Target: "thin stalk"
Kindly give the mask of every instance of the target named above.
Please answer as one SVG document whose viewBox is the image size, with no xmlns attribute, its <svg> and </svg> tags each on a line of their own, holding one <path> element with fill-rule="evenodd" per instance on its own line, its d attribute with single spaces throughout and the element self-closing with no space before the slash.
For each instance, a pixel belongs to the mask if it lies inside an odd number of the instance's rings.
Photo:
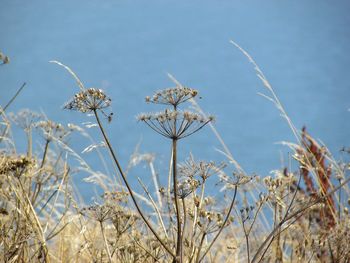
<svg viewBox="0 0 350 263">
<path fill-rule="evenodd" d="M 201 261 L 200 256 L 200 252 L 202 248 L 206 235 L 206 232 L 204 232 L 201 239 L 198 249 L 197 257 L 196 258 L 196 263 L 199 263 Z"/>
<path fill-rule="evenodd" d="M 110 250 L 109 249 L 109 248 L 105 234 L 103 225 L 102 221 L 99 221 L 102 235 L 104 242 L 105 246 L 108 256 L 109 262 L 112 263 L 112 259 Z"/>
<path fill-rule="evenodd" d="M 112 147 L 106 134 L 104 130 L 97 112 L 97 110 L 94 110 L 94 114 L 100 130 L 114 161 L 123 180 L 127 188 L 131 198 L 138 212 L 145 223 L 156 238 L 168 253 L 174 258 L 176 258 L 175 254 L 173 252 L 165 243 L 159 236 L 150 223 L 146 218 L 143 213 L 137 202 L 132 189 L 131 188 L 121 167 Z"/>
<path fill-rule="evenodd" d="M 159 190 L 159 179 L 156 172 L 154 168 L 153 162 L 151 160 L 149 163 L 149 166 L 151 170 L 152 178 L 154 183 L 155 189 L 155 193 L 156 193 L 159 205 L 159 208 L 162 209 L 162 205 L 163 205 L 161 197 Z"/>
<path fill-rule="evenodd" d="M 186 210 L 185 198 L 182 198 L 183 214 L 184 220 L 183 218 L 182 234 L 181 244 L 183 244 L 184 235 L 186 226 L 186 220 L 187 220 L 186 216 L 187 210 L 186 212 L 187 208 Z"/>
<path fill-rule="evenodd" d="M 40 167 L 39 172 L 41 174 L 42 169 L 45 163 L 48 151 L 48 147 L 50 142 L 51 141 L 47 139 L 45 144 L 44 151 Z M 44 182 L 39 182 L 35 184 L 35 187 L 33 192 L 32 203 L 34 204 L 39 194 L 41 189 L 41 184 Z"/>
<path fill-rule="evenodd" d="M 140 184 L 150 200 L 155 211 L 157 215 L 158 219 L 158 221 L 160 224 L 166 237 L 168 238 L 168 235 L 163 221 L 162 218 L 161 214 L 158 207 L 157 206 L 150 193 L 147 189 L 145 185 L 143 183 L 139 177 L 138 180 Z"/>
<path fill-rule="evenodd" d="M 196 234 L 197 227 L 196 227 L 198 215 L 200 210 L 201 209 L 204 198 L 204 194 L 205 184 L 203 181 L 203 184 L 201 186 L 201 191 L 199 203 L 198 208 L 197 206 L 194 210 L 194 217 L 193 224 L 192 228 L 191 239 L 190 247 L 192 247 L 191 258 L 190 262 L 192 262 L 193 256 L 194 258 L 195 250 L 195 246 L 193 245 L 194 243 L 194 238 Z M 195 197 L 195 194 L 194 195 Z"/>
<path fill-rule="evenodd" d="M 7 104 L 1 109 L 0 110 L 0 115 L 2 115 L 6 110 L 13 102 L 17 97 L 24 87 L 25 87 L 26 83 L 24 82 L 22 85 L 17 91 Z"/>
<path fill-rule="evenodd" d="M 176 256 L 176 261 L 174 262 L 178 262 L 182 263 L 182 239 L 181 222 L 179 206 L 178 190 L 177 185 L 177 139 L 173 137 L 172 144 L 172 149 L 173 155 L 172 153 L 173 159 L 173 178 L 174 198 L 176 212 L 177 226 L 177 237 Z"/>
<path fill-rule="evenodd" d="M 247 262 L 250 263 L 250 251 L 249 240 L 249 236 L 250 232 L 246 230 L 245 224 L 245 220 L 242 220 L 242 225 L 245 238 L 246 243 L 247 257 Z"/>
</svg>

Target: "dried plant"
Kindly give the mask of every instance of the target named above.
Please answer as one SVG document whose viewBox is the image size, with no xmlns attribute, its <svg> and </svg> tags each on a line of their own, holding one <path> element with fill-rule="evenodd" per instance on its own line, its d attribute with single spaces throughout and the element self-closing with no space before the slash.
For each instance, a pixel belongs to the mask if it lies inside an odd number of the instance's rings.
<svg viewBox="0 0 350 263">
<path fill-rule="evenodd" d="M 344 160 L 336 161 L 327 148 L 312 137 L 304 128 L 300 131 L 295 127 L 263 73 L 247 52 L 232 42 L 253 64 L 258 75 L 271 96 L 263 95 L 274 103 L 289 125 L 296 139 L 296 143 L 282 142 L 293 151 L 288 168 L 273 170 L 269 176 L 248 175 L 235 160 L 213 125 L 214 117 L 205 115 L 195 100 L 199 91 L 184 86 L 172 77 L 176 87 L 156 92 L 153 96 L 146 97 L 146 102 L 171 107 L 160 112 L 139 115 L 138 119 L 164 138 L 169 139 L 171 154 L 167 175 L 160 174 L 155 153 L 140 152 L 139 144 L 131 156 L 125 170 L 122 166 L 104 128 L 104 117 L 110 122 L 113 114 L 110 109 L 113 100 L 98 88 L 85 88 L 82 82 L 70 68 L 57 61 L 52 62 L 65 68 L 76 80 L 79 90 L 63 108 L 92 115 L 97 123 L 87 123 L 86 128 L 97 126 L 105 142 L 95 142 L 86 129 L 72 124 L 65 125 L 57 123 L 40 114 L 25 109 L 16 113 L 7 113 L 8 108 L 23 88 L 24 84 L 4 107 L 0 107 L 0 228 L 0 258 L 5 262 L 177 262 L 195 263 L 204 262 L 335 262 L 344 263 L 350 261 L 350 222 L 349 211 L 350 201 L 349 176 L 350 164 Z M 182 160 L 178 156 L 178 141 L 186 142 L 188 138 L 208 125 L 212 128 L 223 148 L 225 162 L 197 160 L 192 154 Z M 100 157 L 106 172 L 95 171 L 69 144 L 74 135 L 89 139 L 89 144 L 82 153 L 96 154 Z M 86 174 L 84 181 L 97 188 L 102 195 L 96 195 L 92 202 L 85 204 L 71 178 L 79 174 Z M 152 178 L 146 183 L 138 177 L 141 193 L 129 181 L 134 175 L 133 167 L 146 163 L 144 173 Z M 17 149 L 12 132 L 17 127 L 25 132 L 28 147 L 23 153 Z M 110 155 L 116 171 L 110 175 L 106 159 Z M 194 112 L 182 108 L 186 102 L 193 103 Z M 9 62 L 8 58 L 0 52 L 0 60 L 5 64 Z M 168 186 L 162 186 L 163 179 L 168 175 Z M 341 152 L 345 155 L 349 154 L 347 146 Z"/>
<path fill-rule="evenodd" d="M 154 94 L 152 98 L 146 96 L 146 102 L 151 102 L 157 104 L 172 105 L 172 109 L 167 109 L 163 112 L 159 113 L 142 114 L 137 118 L 141 121 L 144 122 L 155 131 L 163 136 L 172 140 L 172 167 L 173 189 L 175 208 L 177 226 L 176 257 L 174 261 L 183 263 L 183 229 L 181 221 L 181 214 L 180 210 L 179 197 L 183 199 L 196 189 L 200 183 L 192 179 L 179 183 L 177 169 L 178 164 L 177 157 L 177 141 L 193 134 L 203 128 L 207 124 L 215 118 L 211 117 L 207 118 L 198 114 L 187 111 L 182 112 L 178 110 L 179 105 L 195 97 L 199 93 L 195 90 L 180 85 L 173 88 L 165 89 Z M 183 218 L 185 216 L 186 212 L 184 208 Z"/>
</svg>

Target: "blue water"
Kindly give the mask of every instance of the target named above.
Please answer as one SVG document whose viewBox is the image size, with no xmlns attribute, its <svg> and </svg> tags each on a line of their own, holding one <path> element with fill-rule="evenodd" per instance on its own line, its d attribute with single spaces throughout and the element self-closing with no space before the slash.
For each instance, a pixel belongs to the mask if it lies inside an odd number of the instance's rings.
<svg viewBox="0 0 350 263">
<path fill-rule="evenodd" d="M 136 144 L 142 139 L 141 150 L 157 153 L 159 171 L 165 172 L 169 151 L 168 142 L 134 119 L 137 113 L 156 109 L 144 103 L 144 97 L 156 90 L 173 86 L 167 75 L 168 71 L 185 85 L 199 89 L 202 98 L 199 102 L 203 110 L 217 116 L 216 127 L 239 163 L 247 172 L 265 175 L 281 166 L 281 151 L 286 156 L 287 148 L 275 143 L 283 140 L 295 141 L 288 126 L 271 103 L 256 93 L 266 91 L 247 60 L 228 40 L 235 40 L 252 55 L 265 73 L 297 128 L 306 125 L 313 136 L 323 141 L 336 156 L 342 146 L 349 146 L 350 124 L 350 84 L 348 71 L 350 64 L 349 48 L 350 44 L 350 5 L 348 0 L 331 1 L 323 0 L 288 1 L 284 0 L 204 1 L 147 1 L 89 0 L 33 1 L 2 0 L 0 11 L 0 49 L 11 58 L 11 64 L 0 67 L 0 104 L 4 105 L 23 82 L 27 81 L 27 86 L 9 110 L 16 111 L 24 107 L 43 112 L 50 118 L 63 123 L 74 122 L 79 124 L 90 119 L 83 115 L 62 110 L 62 105 L 78 90 L 73 79 L 61 68 L 47 61 L 55 59 L 68 65 L 76 72 L 86 85 L 103 88 L 113 100 L 113 108 L 116 118 L 107 128 L 124 166 Z M 197 158 L 205 159 L 224 160 L 223 156 L 214 149 L 221 147 L 209 128 L 180 143 L 182 160 L 191 150 Z M 88 142 L 80 142 L 73 145 L 79 153 L 87 146 Z M 86 158 L 94 163 L 94 159 L 87 154 Z"/>
</svg>

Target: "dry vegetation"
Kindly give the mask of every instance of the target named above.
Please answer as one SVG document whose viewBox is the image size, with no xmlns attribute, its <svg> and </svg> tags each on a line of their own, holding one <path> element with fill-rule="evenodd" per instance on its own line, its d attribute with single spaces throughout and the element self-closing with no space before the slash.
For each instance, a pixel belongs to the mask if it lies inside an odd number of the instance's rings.
<svg viewBox="0 0 350 263">
<path fill-rule="evenodd" d="M 108 111 L 112 100 L 100 89 L 86 88 L 75 74 L 66 66 L 54 60 L 74 77 L 80 90 L 64 107 L 68 110 L 75 110 L 94 118 L 95 124 L 89 124 L 98 128 L 104 143 L 93 143 L 84 151 L 96 151 L 104 159 L 111 157 L 113 164 L 113 176 L 94 171 L 75 150 L 70 147 L 69 138 L 74 133 L 90 139 L 87 128 L 71 124 L 65 126 L 49 120 L 43 115 L 27 110 L 8 114 L 8 108 L 23 87 L 0 111 L 1 116 L 0 131 L 0 259 L 5 262 L 225 262 L 350 262 L 349 180 L 348 176 L 349 163 L 335 161 L 326 147 L 321 145 L 308 134 L 304 127 L 301 132 L 295 128 L 264 75 L 251 57 L 240 47 L 232 42 L 252 63 L 268 94 L 264 96 L 273 102 L 286 120 L 295 136 L 296 143 L 285 143 L 294 152 L 287 169 L 274 171 L 272 176 L 262 178 L 246 174 L 233 157 L 212 124 L 214 117 L 205 115 L 196 102 L 197 91 L 183 86 L 172 77 L 176 87 L 157 92 L 152 96 L 146 98 L 146 102 L 157 104 L 166 108 L 157 113 L 142 114 L 137 118 L 160 135 L 168 138 L 171 151 L 168 174 L 160 176 L 168 177 L 168 185 L 160 186 L 153 155 L 136 151 L 131 157 L 128 167 L 122 167 L 103 125 L 112 120 L 112 113 Z M 223 145 L 223 163 L 198 160 L 191 155 L 182 163 L 177 159 L 178 141 L 186 137 L 195 136 L 195 132 L 209 132 L 209 126 Z M 83 172 L 87 174 L 86 181 L 98 186 L 105 192 L 92 204 L 85 205 L 81 200 L 72 181 L 72 175 Z M 144 192 L 136 192 L 131 185 L 127 173 L 130 167 L 146 162 L 150 169 L 149 177 L 151 184 L 138 181 Z M 12 126 L 18 126 L 23 130 L 27 140 L 27 150 L 21 154 L 17 151 L 12 133 Z M 182 107 L 190 103 L 196 111 L 191 112 Z M 1 53 L 0 58 L 5 65 L 10 60 Z M 217 187 L 217 196 L 209 195 L 213 187 Z M 41 143 L 33 143 L 33 137 L 38 135 Z M 344 155 L 349 154 L 344 148 Z"/>
</svg>

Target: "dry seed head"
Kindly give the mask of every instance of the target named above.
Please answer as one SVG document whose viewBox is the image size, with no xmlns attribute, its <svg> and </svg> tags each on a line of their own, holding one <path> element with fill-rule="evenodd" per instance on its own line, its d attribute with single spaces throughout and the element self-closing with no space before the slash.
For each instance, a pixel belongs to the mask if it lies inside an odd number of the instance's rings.
<svg viewBox="0 0 350 263">
<path fill-rule="evenodd" d="M 105 192 L 103 195 L 103 197 L 106 203 L 116 204 L 122 202 L 127 202 L 129 195 L 129 193 L 125 191 L 121 190 L 123 191 L 109 192 Z"/>
<path fill-rule="evenodd" d="M 215 199 L 213 197 L 209 196 L 207 197 L 205 197 L 204 200 L 204 204 L 207 206 L 214 205 L 215 203 Z"/>
<path fill-rule="evenodd" d="M 113 208 L 107 205 L 91 205 L 91 206 L 81 209 L 80 213 L 91 219 L 101 222 L 103 222 L 109 219 L 113 216 Z"/>
<path fill-rule="evenodd" d="M 26 131 L 28 131 L 33 125 L 35 123 L 41 119 L 42 117 L 42 115 L 28 109 L 23 109 L 18 112 L 19 113 L 13 114 L 15 113 L 9 113 L 9 116 L 12 121 L 17 125 L 24 129 Z"/>
<path fill-rule="evenodd" d="M 167 109 L 163 112 L 153 113 L 140 114 L 137 119 L 144 122 L 151 128 L 158 133 L 168 138 L 173 139 L 181 139 L 193 134 L 202 128 L 211 121 L 213 120 L 213 117 L 206 117 L 199 114 L 187 111 L 179 111 Z"/>
<path fill-rule="evenodd" d="M 198 94 L 197 90 L 181 86 L 175 86 L 177 87 L 165 89 L 157 92 L 151 97 L 149 96 L 146 97 L 146 102 L 149 103 L 162 104 L 167 105 L 171 105 L 175 107 L 180 104 L 187 101 L 192 98 L 193 98 Z"/>
<path fill-rule="evenodd" d="M 197 189 L 200 186 L 201 182 L 192 178 L 188 178 L 188 179 L 178 182 L 178 196 L 182 199 L 186 198 L 189 195 Z"/>
<path fill-rule="evenodd" d="M 34 159 L 31 159 L 24 155 L 18 155 L 20 156 L 14 155 L 4 155 L 0 156 L 0 174 L 11 175 L 17 177 L 19 177 L 27 173 L 29 174 L 28 171 L 30 171 L 35 165 L 36 164 Z"/>
<path fill-rule="evenodd" d="M 79 92 L 79 93 L 75 94 L 74 98 L 63 107 L 66 109 L 79 111 L 85 113 L 98 110 L 101 110 L 110 106 L 111 104 L 111 99 L 100 89 L 94 88 L 90 88 L 85 90 Z"/>
<path fill-rule="evenodd" d="M 220 172 L 222 172 L 222 169 L 226 167 L 226 163 L 221 163 L 217 165 L 213 162 L 199 161 L 195 161 L 195 160 L 192 155 L 183 163 L 179 165 L 178 171 L 181 176 L 191 178 L 198 177 L 201 179 L 201 183 L 203 183 L 211 176 Z"/>
<path fill-rule="evenodd" d="M 60 140 L 67 136 L 73 130 L 71 129 L 66 129 L 62 124 L 54 122 L 50 120 L 45 120 L 47 121 L 41 121 L 36 123 L 35 126 L 36 128 L 40 128 L 42 130 L 44 137 L 48 140 L 52 140 L 53 138 L 60 139 Z"/>
</svg>

